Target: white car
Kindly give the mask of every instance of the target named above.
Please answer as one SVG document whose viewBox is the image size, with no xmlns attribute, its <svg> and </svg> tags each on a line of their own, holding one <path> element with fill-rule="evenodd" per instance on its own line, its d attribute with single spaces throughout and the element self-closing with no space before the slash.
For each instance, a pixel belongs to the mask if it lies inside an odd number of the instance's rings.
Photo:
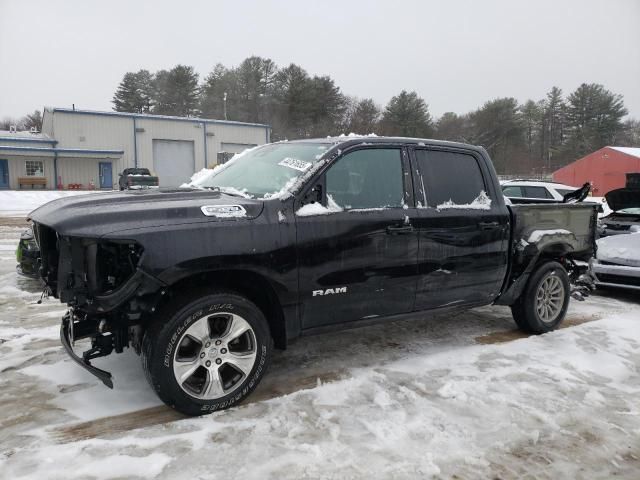
<svg viewBox="0 0 640 480">
<path fill-rule="evenodd" d="M 591 260 L 590 269 L 597 286 L 613 287 L 640 290 L 640 233 L 632 233 L 625 235 L 616 235 L 602 238 L 597 241 L 597 257 Z"/>
<path fill-rule="evenodd" d="M 540 199 L 550 201 L 563 201 L 564 196 L 568 193 L 576 191 L 579 187 L 575 187 L 553 182 L 534 181 L 524 180 L 509 180 L 500 183 L 504 196 L 513 200 L 523 199 L 535 201 Z"/>
</svg>

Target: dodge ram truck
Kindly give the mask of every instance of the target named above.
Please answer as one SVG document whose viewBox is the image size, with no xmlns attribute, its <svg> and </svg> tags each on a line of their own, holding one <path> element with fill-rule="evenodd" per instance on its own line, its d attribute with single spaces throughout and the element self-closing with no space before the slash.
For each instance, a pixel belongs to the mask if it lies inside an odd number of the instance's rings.
<svg viewBox="0 0 640 480">
<path fill-rule="evenodd" d="M 523 330 L 539 335 L 557 328 L 565 316 L 570 298 L 570 280 L 595 253 L 596 207 L 583 204 L 506 205 L 492 162 L 484 148 L 434 140 L 372 137 L 342 137 L 274 143 L 251 149 L 192 181 L 186 188 L 116 192 L 63 198 L 44 205 L 30 214 L 41 257 L 39 267 L 46 291 L 70 307 L 61 324 L 61 342 L 73 360 L 113 388 L 112 374 L 91 364 L 94 359 L 132 348 L 139 354 L 150 385 L 166 404 L 189 415 L 199 415 L 233 406 L 251 394 L 267 370 L 273 348 L 284 349 L 295 337 L 404 318 L 453 312 L 490 304 L 509 305 L 516 323 Z"/>
</svg>

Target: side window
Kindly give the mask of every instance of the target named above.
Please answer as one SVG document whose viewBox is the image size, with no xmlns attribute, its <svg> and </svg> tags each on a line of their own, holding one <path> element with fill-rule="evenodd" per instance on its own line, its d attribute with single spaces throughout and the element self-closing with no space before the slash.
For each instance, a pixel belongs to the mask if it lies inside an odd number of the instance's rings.
<svg viewBox="0 0 640 480">
<path fill-rule="evenodd" d="M 523 196 L 522 194 L 521 187 L 517 186 L 509 186 L 503 188 L 503 195 L 507 197 L 518 198 Z"/>
<path fill-rule="evenodd" d="M 326 192 L 337 205 L 343 208 L 350 209 L 381 208 L 386 207 L 402 207 L 404 195 L 401 154 L 400 149 L 364 149 L 348 153 L 329 169 L 326 175 Z"/>
<path fill-rule="evenodd" d="M 470 204 L 480 196 L 482 192 L 487 192 L 477 160 L 472 155 L 454 152 L 423 150 L 416 150 L 417 166 L 423 183 L 429 207 L 434 207 L 450 202 L 459 205 Z"/>
<path fill-rule="evenodd" d="M 546 188 L 537 186 L 524 186 L 525 197 L 530 198 L 553 198 Z"/>
</svg>

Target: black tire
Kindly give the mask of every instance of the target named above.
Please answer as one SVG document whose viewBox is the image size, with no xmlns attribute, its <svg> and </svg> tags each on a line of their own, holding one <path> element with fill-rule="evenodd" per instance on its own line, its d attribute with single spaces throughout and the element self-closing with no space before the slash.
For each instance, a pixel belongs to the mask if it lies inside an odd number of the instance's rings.
<svg viewBox="0 0 640 480">
<path fill-rule="evenodd" d="M 521 296 L 515 304 L 511 306 L 512 315 L 516 323 L 520 329 L 526 332 L 536 334 L 546 333 L 557 328 L 565 317 L 569 305 L 570 293 L 570 286 L 568 274 L 565 269 L 560 263 L 553 261 L 549 261 L 538 266 L 531 276 Z M 537 296 L 543 283 L 550 277 L 556 277 L 564 288 L 563 294 L 558 296 L 562 303 L 557 315 L 547 320 L 543 319 L 539 313 L 537 306 Z"/>
<path fill-rule="evenodd" d="M 161 400 L 169 406 L 187 415 L 202 415 L 229 408 L 239 403 L 254 390 L 266 372 L 272 354 L 273 344 L 268 324 L 262 311 L 253 303 L 244 297 L 235 293 L 226 291 L 217 291 L 213 293 L 204 292 L 193 294 L 179 302 L 158 312 L 157 321 L 147 329 L 143 341 L 141 354 L 143 367 L 148 380 Z M 174 373 L 174 364 L 178 355 L 178 347 L 182 348 L 182 342 L 189 328 L 204 317 L 209 326 L 213 318 L 223 317 L 226 312 L 233 313 L 249 324 L 253 332 L 251 336 L 255 342 L 255 362 L 249 374 L 243 374 L 228 394 L 212 399 L 199 398 L 187 392 L 178 382 Z M 202 361 L 209 359 L 208 353 Z M 212 333 L 212 341 L 217 339 Z M 229 354 L 232 346 L 228 344 Z M 203 345 L 195 348 L 205 349 Z"/>
</svg>

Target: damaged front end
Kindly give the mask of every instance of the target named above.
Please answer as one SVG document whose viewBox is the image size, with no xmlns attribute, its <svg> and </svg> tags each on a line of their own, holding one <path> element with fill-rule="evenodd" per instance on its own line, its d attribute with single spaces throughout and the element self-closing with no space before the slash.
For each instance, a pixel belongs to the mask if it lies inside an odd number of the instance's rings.
<svg viewBox="0 0 640 480">
<path fill-rule="evenodd" d="M 72 359 L 97 377 L 107 386 L 113 387 L 111 374 L 91 365 L 91 360 L 116 352 L 121 353 L 126 347 L 133 346 L 139 353 L 146 314 L 153 312 L 164 292 L 164 284 L 140 268 L 145 249 L 135 241 L 83 238 L 60 235 L 54 229 L 34 221 L 34 234 L 40 250 L 40 274 L 46 285 L 48 292 L 71 307 L 62 320 L 60 340 Z M 90 348 L 78 356 L 73 349 L 75 342 L 83 339 L 90 339 Z"/>
</svg>

